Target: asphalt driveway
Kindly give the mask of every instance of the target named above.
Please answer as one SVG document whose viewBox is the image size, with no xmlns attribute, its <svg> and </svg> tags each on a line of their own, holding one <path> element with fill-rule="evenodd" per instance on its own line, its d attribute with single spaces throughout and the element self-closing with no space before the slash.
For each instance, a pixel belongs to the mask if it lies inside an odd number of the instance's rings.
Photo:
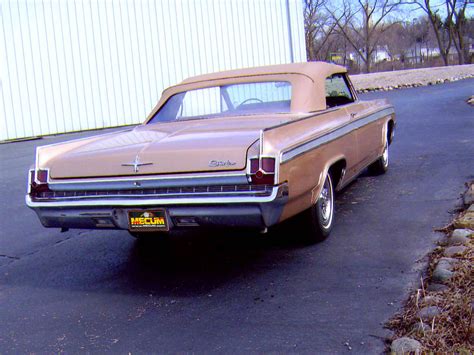
<svg viewBox="0 0 474 355">
<path fill-rule="evenodd" d="M 387 97 L 395 104 L 398 120 L 396 136 L 390 152 L 391 167 L 387 175 L 376 177 L 362 176 L 337 197 L 337 221 L 331 237 L 323 243 L 308 247 L 293 242 L 291 233 L 276 232 L 265 236 L 244 232 L 220 231 L 212 234 L 199 232 L 177 235 L 167 246 L 138 244 L 123 231 L 70 231 L 65 233 L 42 228 L 35 215 L 24 204 L 27 168 L 34 161 L 34 147 L 94 133 L 71 134 L 37 140 L 0 145 L 0 353 L 78 351 L 103 352 L 223 352 L 230 353 L 257 352 L 334 352 L 379 353 L 384 349 L 383 338 L 389 333 L 381 326 L 401 304 L 409 287 L 417 282 L 422 259 L 439 236 L 432 229 L 448 221 L 466 181 L 474 178 L 474 109 L 463 101 L 473 93 L 473 79 L 443 85 L 363 95 L 364 99 Z"/>
</svg>

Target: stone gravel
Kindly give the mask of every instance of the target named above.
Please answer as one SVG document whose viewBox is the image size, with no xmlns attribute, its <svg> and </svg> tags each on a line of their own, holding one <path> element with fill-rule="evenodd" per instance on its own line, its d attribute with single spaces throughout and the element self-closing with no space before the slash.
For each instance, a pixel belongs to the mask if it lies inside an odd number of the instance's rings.
<svg viewBox="0 0 474 355">
<path fill-rule="evenodd" d="M 474 78 L 474 63 L 467 65 L 460 65 L 444 67 L 439 67 L 382 72 L 365 74 L 351 75 L 351 79 L 357 91 L 362 92 L 382 90 L 391 90 L 409 87 L 432 85 L 469 78 Z"/>
</svg>

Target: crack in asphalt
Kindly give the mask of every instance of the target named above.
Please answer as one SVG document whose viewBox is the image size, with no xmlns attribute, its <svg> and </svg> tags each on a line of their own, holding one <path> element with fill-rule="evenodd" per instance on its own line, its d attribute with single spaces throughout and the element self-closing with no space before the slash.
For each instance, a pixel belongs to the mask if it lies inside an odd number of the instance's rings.
<svg viewBox="0 0 474 355">
<path fill-rule="evenodd" d="M 20 257 L 3 254 L 0 254 L 1 259 L 2 258 L 5 258 L 13 260 L 19 260 L 20 258 Z"/>
<path fill-rule="evenodd" d="M 73 236 L 69 236 L 64 239 L 59 240 L 51 244 L 45 246 L 33 251 L 20 256 L 14 256 L 6 254 L 0 254 L 0 258 L 3 258 L 9 260 L 9 262 L 0 266 L 0 268 L 4 267 L 5 266 L 10 265 L 14 262 L 36 254 L 51 247 L 54 247 L 63 243 L 73 238 Z"/>
</svg>

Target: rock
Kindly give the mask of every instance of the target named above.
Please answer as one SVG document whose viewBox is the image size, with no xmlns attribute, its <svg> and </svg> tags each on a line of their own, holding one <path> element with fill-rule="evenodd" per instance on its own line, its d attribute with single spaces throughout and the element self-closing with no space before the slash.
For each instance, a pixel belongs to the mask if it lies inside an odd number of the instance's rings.
<svg viewBox="0 0 474 355">
<path fill-rule="evenodd" d="M 457 228 L 470 229 L 474 229 L 474 213 L 472 212 L 468 212 L 463 215 L 454 221 L 454 227 Z"/>
<path fill-rule="evenodd" d="M 424 307 L 418 311 L 418 315 L 422 320 L 426 322 L 431 321 L 434 317 L 438 316 L 441 312 L 440 308 L 436 306 L 426 306 L 428 307 Z"/>
<path fill-rule="evenodd" d="M 452 232 L 451 237 L 470 237 L 468 236 L 474 235 L 474 231 L 469 229 L 456 229 Z M 474 209 L 473 210 L 474 212 Z"/>
<path fill-rule="evenodd" d="M 435 268 L 432 275 L 432 279 L 435 281 L 439 282 L 443 282 L 447 281 L 452 277 L 454 273 L 441 265 L 439 263 Z"/>
<path fill-rule="evenodd" d="M 442 300 L 441 299 L 439 296 L 433 295 L 427 295 L 422 299 L 422 303 L 427 306 L 435 305 Z"/>
<path fill-rule="evenodd" d="M 439 265 L 445 269 L 450 270 L 448 271 L 453 271 L 454 267 L 458 261 L 457 259 L 453 258 L 446 257 L 442 257 L 438 262 L 438 266 Z"/>
<path fill-rule="evenodd" d="M 448 286 L 444 285 L 445 284 L 434 283 L 430 283 L 427 288 L 427 291 L 432 292 L 440 292 L 444 291 L 448 289 Z"/>
<path fill-rule="evenodd" d="M 469 208 L 468 207 L 467 212 L 474 212 L 474 204 L 471 204 Z"/>
<path fill-rule="evenodd" d="M 448 244 L 451 245 L 467 245 L 469 242 L 469 238 L 465 236 L 456 235 L 458 236 L 453 236 L 450 238 L 448 238 Z"/>
<path fill-rule="evenodd" d="M 420 354 L 421 352 L 422 347 L 421 343 L 414 339 L 407 337 L 404 337 L 396 339 L 391 343 L 391 352 L 397 354 L 403 354 L 413 352 L 416 354 Z"/>
<path fill-rule="evenodd" d="M 412 328 L 412 332 L 418 335 L 422 335 L 421 336 L 429 332 L 431 332 L 431 328 L 428 324 L 420 322 L 419 322 L 415 324 L 414 325 Z"/>
<path fill-rule="evenodd" d="M 469 189 L 465 192 L 463 196 L 463 200 L 465 205 L 470 205 L 474 203 L 474 185 L 471 185 Z M 470 100 L 468 101 L 470 104 L 474 103 L 474 100 Z"/>
<path fill-rule="evenodd" d="M 463 254 L 466 249 L 466 247 L 464 246 L 458 245 L 460 246 L 451 246 L 445 249 L 444 251 L 444 255 L 447 257 L 454 257 L 452 256 Z"/>
</svg>

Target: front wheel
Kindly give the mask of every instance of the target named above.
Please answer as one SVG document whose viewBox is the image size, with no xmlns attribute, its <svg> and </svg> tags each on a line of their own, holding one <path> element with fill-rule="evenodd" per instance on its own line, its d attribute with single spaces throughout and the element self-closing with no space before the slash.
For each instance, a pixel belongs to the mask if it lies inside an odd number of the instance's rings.
<svg viewBox="0 0 474 355">
<path fill-rule="evenodd" d="M 307 230 L 304 233 L 304 241 L 311 244 L 323 241 L 328 237 L 333 227 L 334 221 L 334 214 L 335 210 L 334 201 L 334 192 L 332 179 L 329 173 L 328 173 L 318 199 L 314 205 L 310 207 L 310 209 L 305 212 Z"/>
<path fill-rule="evenodd" d="M 389 157 L 388 142 L 386 142 L 385 145 L 383 152 L 381 157 L 380 157 L 373 163 L 368 167 L 369 173 L 373 175 L 381 175 L 387 172 L 389 165 Z"/>
</svg>

